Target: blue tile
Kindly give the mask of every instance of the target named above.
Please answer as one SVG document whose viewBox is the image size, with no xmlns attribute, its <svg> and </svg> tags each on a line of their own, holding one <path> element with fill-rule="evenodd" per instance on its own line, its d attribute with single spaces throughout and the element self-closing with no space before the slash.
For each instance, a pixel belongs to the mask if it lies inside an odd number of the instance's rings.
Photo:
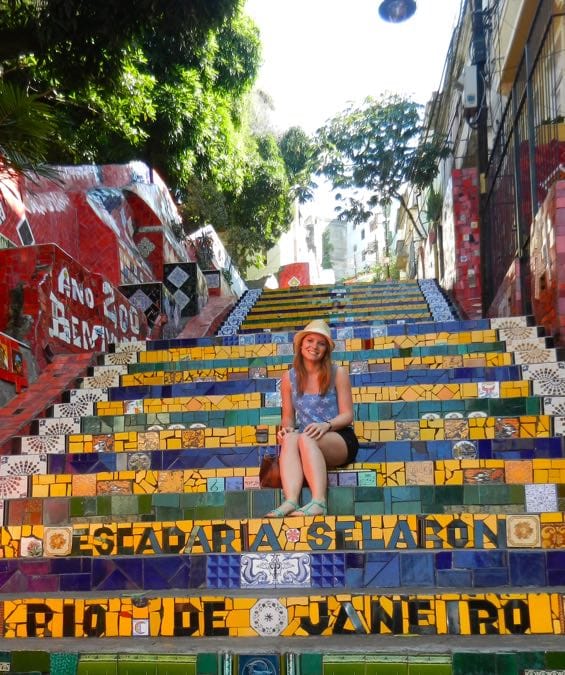
<svg viewBox="0 0 565 675">
<path fill-rule="evenodd" d="M 461 589 L 460 588 L 472 587 L 472 574 L 470 571 L 462 570 L 437 570 L 437 586 L 443 588 L 448 587 Z"/>
<path fill-rule="evenodd" d="M 401 585 L 400 564 L 401 553 L 383 552 L 381 553 L 369 553 L 366 557 L 365 569 L 363 577 L 363 586 L 376 588 L 379 587 L 397 587 Z"/>
<path fill-rule="evenodd" d="M 534 552 L 512 551 L 509 554 L 510 584 L 517 586 L 542 586 L 546 585 L 546 575 L 545 556 L 543 552 Z"/>
<path fill-rule="evenodd" d="M 401 557 L 401 585 L 419 587 L 429 587 L 434 585 L 435 577 L 434 555 L 431 553 L 424 553 L 416 552 Z"/>
</svg>

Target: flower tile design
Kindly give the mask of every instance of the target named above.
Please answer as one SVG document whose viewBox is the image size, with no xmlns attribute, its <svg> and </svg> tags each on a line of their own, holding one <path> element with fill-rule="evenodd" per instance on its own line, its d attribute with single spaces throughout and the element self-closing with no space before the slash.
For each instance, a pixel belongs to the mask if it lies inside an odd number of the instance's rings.
<svg viewBox="0 0 565 675">
<path fill-rule="evenodd" d="M 565 524 L 558 522 L 544 522 L 541 529 L 541 546 L 544 548 L 565 548 Z"/>
<path fill-rule="evenodd" d="M 81 422 L 80 418 L 44 418 L 38 420 L 38 435 L 67 435 L 80 433 L 81 429 Z"/>
<path fill-rule="evenodd" d="M 527 327 L 527 318 L 523 316 L 516 317 L 496 317 L 490 319 L 490 324 L 492 328 L 500 330 L 512 330 L 516 328 L 522 328 Z"/>
<path fill-rule="evenodd" d="M 72 537 L 73 527 L 45 527 L 43 541 L 43 554 L 48 557 L 65 556 L 70 555 L 72 548 Z"/>
<path fill-rule="evenodd" d="M 136 341 L 132 342 L 122 342 L 114 343 L 114 353 L 123 352 L 141 352 L 146 351 L 146 347 L 147 343 L 144 341 Z"/>
<path fill-rule="evenodd" d="M 59 418 L 72 417 L 91 416 L 95 414 L 94 409 L 94 403 L 83 399 L 79 399 L 73 402 L 56 404 L 53 407 L 53 417 Z"/>
<path fill-rule="evenodd" d="M 0 499 L 16 499 L 26 497 L 28 496 L 29 477 L 25 475 L 9 475 L 5 476 L 0 476 Z"/>
<path fill-rule="evenodd" d="M 145 451 L 152 451 L 160 449 L 160 439 L 158 431 L 150 431 L 146 432 L 139 432 L 137 435 L 137 450 L 142 452 Z"/>
<path fill-rule="evenodd" d="M 506 517 L 507 547 L 528 548 L 537 548 L 541 546 L 541 534 L 540 519 L 539 515 L 530 514 L 518 515 L 509 515 Z"/>
<path fill-rule="evenodd" d="M 0 476 L 26 476 L 36 474 L 47 474 L 47 456 L 43 455 L 25 456 L 0 456 Z"/>
<path fill-rule="evenodd" d="M 20 438 L 21 446 L 21 455 L 34 454 L 64 454 L 66 451 L 66 436 L 62 435 L 49 435 L 47 436 L 25 436 Z"/>
<path fill-rule="evenodd" d="M 39 539 L 35 537 L 32 536 L 28 537 L 22 537 L 20 541 L 20 556 L 24 558 L 40 558 L 43 554 L 43 542 Z"/>
<path fill-rule="evenodd" d="M 108 392 L 106 388 L 92 388 L 90 389 L 73 389 L 68 392 L 70 404 L 83 401 L 88 402 L 108 401 Z"/>
<path fill-rule="evenodd" d="M 565 417 L 565 397 L 553 396 L 548 396 L 543 398 L 543 410 L 544 414 L 559 416 Z"/>
</svg>

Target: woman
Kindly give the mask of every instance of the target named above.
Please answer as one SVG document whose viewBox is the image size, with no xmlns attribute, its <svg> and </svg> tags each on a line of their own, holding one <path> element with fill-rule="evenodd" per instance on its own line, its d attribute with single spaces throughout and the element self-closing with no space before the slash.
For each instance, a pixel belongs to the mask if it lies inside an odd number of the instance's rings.
<svg viewBox="0 0 565 675">
<path fill-rule="evenodd" d="M 281 428 L 278 434 L 278 440 L 281 445 L 280 466 L 282 485 L 285 498 L 281 505 L 268 513 L 265 517 L 283 517 L 287 515 L 322 515 L 327 513 L 327 469 L 344 465 L 354 461 L 359 445 L 351 426 L 353 419 L 353 405 L 349 373 L 343 368 L 331 364 L 331 353 L 335 347 L 328 325 L 322 320 L 314 320 L 294 336 L 294 366 L 283 375 L 281 382 L 282 408 Z M 301 507 L 297 504 L 305 479 L 313 495 L 311 501 Z"/>
</svg>

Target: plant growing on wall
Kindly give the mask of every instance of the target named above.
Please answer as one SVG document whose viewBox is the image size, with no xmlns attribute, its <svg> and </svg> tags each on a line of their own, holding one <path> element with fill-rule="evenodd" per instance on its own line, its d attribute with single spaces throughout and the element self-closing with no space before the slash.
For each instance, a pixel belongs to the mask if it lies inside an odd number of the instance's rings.
<svg viewBox="0 0 565 675">
<path fill-rule="evenodd" d="M 195 258 L 200 268 L 204 270 L 208 270 L 215 269 L 213 261 L 214 261 L 213 238 L 207 233 L 203 232 L 196 239 L 188 239 L 188 243 Z"/>
</svg>

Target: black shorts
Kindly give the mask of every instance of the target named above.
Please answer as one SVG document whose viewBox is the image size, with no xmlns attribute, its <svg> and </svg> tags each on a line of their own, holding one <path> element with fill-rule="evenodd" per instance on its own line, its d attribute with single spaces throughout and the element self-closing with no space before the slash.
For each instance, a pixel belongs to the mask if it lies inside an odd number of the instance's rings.
<svg viewBox="0 0 565 675">
<path fill-rule="evenodd" d="M 359 447 L 359 442 L 352 427 L 350 426 L 341 429 L 333 431 L 341 436 L 345 441 L 347 449 L 347 458 L 345 462 L 342 466 L 352 463 L 355 461 Z"/>
</svg>

